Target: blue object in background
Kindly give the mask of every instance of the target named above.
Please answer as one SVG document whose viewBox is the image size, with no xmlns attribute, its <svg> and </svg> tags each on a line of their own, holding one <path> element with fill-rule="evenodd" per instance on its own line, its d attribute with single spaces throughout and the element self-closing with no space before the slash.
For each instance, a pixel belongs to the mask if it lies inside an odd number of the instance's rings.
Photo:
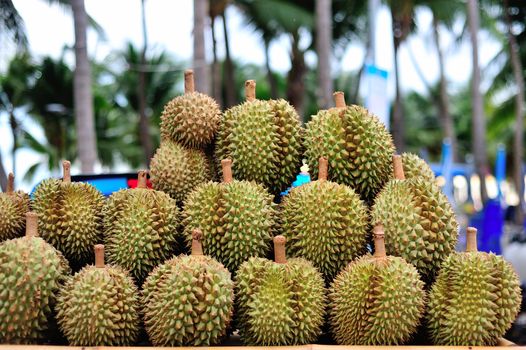
<svg viewBox="0 0 526 350">
<path fill-rule="evenodd" d="M 495 176 L 497 184 L 498 191 L 498 195 L 497 200 L 502 201 L 503 200 L 502 189 L 502 184 L 505 180 L 506 176 L 506 150 L 504 144 L 499 144 L 497 150 L 496 157 L 495 172 Z"/>
<path fill-rule="evenodd" d="M 443 188 L 443 192 L 448 198 L 451 204 L 454 204 L 453 185 L 452 168 L 453 170 L 453 156 L 451 146 L 451 141 L 447 138 L 443 140 L 442 146 L 441 167 L 441 174 L 445 180 L 445 184 Z"/>
<path fill-rule="evenodd" d="M 284 191 L 279 194 L 283 196 L 287 195 L 292 188 L 301 186 L 302 185 L 311 182 L 310 173 L 309 175 L 308 169 L 309 171 L 308 165 L 307 165 L 304 160 L 304 163 L 300 170 L 300 173 L 296 176 L 296 180 L 294 180 L 291 186 Z"/>
<path fill-rule="evenodd" d="M 91 184 L 101 192 L 105 196 L 110 196 L 114 192 L 118 191 L 122 189 L 128 189 L 128 181 L 127 177 L 113 177 L 115 178 L 91 179 L 85 180 L 85 182 Z"/>
<path fill-rule="evenodd" d="M 501 254 L 501 248 L 500 241 L 504 224 L 504 213 L 501 204 L 499 200 L 489 200 L 484 207 L 483 224 L 483 230 L 478 235 L 478 247 L 479 251 L 492 252 L 496 254 Z"/>
</svg>

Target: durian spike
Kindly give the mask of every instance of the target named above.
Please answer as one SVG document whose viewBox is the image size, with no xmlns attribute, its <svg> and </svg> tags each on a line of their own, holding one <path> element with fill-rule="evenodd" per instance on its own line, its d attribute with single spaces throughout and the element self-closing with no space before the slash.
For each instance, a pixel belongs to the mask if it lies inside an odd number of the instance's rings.
<svg viewBox="0 0 526 350">
<path fill-rule="evenodd" d="M 286 242 L 286 238 L 281 235 L 277 235 L 279 236 L 274 237 L 273 241 L 274 243 L 274 258 L 275 262 L 281 264 L 285 264 L 287 263 L 285 246 Z"/>
<path fill-rule="evenodd" d="M 98 244 L 94 246 L 95 260 L 95 267 L 99 268 L 103 268 L 105 267 L 104 254 L 104 245 L 102 244 Z"/>
<path fill-rule="evenodd" d="M 256 84 L 255 80 L 247 80 L 245 83 L 245 95 L 246 101 L 251 102 L 255 101 L 256 99 Z"/>
<path fill-rule="evenodd" d="M 395 179 L 401 180 L 405 180 L 405 176 L 403 168 L 402 158 L 401 155 L 397 155 L 395 154 L 392 159 L 393 163 L 393 167 L 394 175 Z"/>
<path fill-rule="evenodd" d="M 336 108 L 345 108 L 346 106 L 345 98 L 344 96 L 344 92 L 340 91 L 337 91 L 333 93 L 333 95 L 334 99 Z"/>
<path fill-rule="evenodd" d="M 138 173 L 138 177 L 137 188 L 147 189 L 147 170 L 139 170 Z"/>
<path fill-rule="evenodd" d="M 192 69 L 188 69 L 184 71 L 184 82 L 185 94 L 187 94 L 195 92 L 194 78 L 194 74 Z"/>
<path fill-rule="evenodd" d="M 319 166 L 318 177 L 318 181 L 326 181 L 328 177 L 328 159 L 325 157 L 320 157 L 319 160 Z"/>
<path fill-rule="evenodd" d="M 378 224 L 374 227 L 373 231 L 374 245 L 375 248 L 374 253 L 374 257 L 378 259 L 382 259 L 386 258 L 385 242 L 384 229 L 382 224 Z"/>
<path fill-rule="evenodd" d="M 200 255 L 204 255 L 203 252 L 201 240 L 202 238 L 202 231 L 199 229 L 194 229 L 192 232 L 192 238 L 191 255 L 195 256 Z"/>
<path fill-rule="evenodd" d="M 69 161 L 66 160 L 62 162 L 63 167 L 63 180 L 62 178 L 63 183 L 71 183 L 71 164 Z"/>
<path fill-rule="evenodd" d="M 25 236 L 28 237 L 37 237 L 38 235 L 38 214 L 34 212 L 27 212 L 26 215 L 26 231 Z"/>
<path fill-rule="evenodd" d="M 477 242 L 477 229 L 473 227 L 468 227 L 466 230 L 466 252 L 476 252 L 478 251 Z"/>
<path fill-rule="evenodd" d="M 230 183 L 233 181 L 232 168 L 231 169 L 232 164 L 232 160 L 228 158 L 226 159 L 221 160 L 221 163 L 223 175 L 223 183 Z"/>
<path fill-rule="evenodd" d="M 6 190 L 5 192 L 8 194 L 13 193 L 14 191 L 14 175 L 11 171 L 8 175 L 8 180 Z"/>
</svg>

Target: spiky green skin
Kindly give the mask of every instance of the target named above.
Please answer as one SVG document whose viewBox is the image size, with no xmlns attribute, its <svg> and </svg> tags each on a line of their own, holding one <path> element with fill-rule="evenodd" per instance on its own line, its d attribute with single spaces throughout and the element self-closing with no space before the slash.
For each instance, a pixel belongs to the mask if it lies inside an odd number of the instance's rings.
<svg viewBox="0 0 526 350">
<path fill-rule="evenodd" d="M 310 262 L 301 258 L 290 259 L 286 264 L 278 264 L 262 258 L 252 258 L 240 266 L 236 279 L 236 323 L 239 329 L 241 338 L 245 344 L 262 346 L 283 345 L 298 345 L 312 343 L 320 336 L 325 314 L 326 298 L 323 277 Z"/>
<path fill-rule="evenodd" d="M 173 141 L 192 148 L 202 148 L 209 144 L 213 139 L 219 127 L 219 123 L 221 118 L 221 113 L 218 105 L 214 99 L 202 93 L 192 92 L 174 98 L 165 105 L 161 118 L 160 130 L 162 138 Z"/>
<path fill-rule="evenodd" d="M 429 297 L 427 320 L 428 327 L 431 339 L 435 344 L 444 345 L 452 345 L 479 346 L 496 345 L 498 338 L 503 336 L 510 327 L 519 312 L 521 301 L 520 285 L 519 280 L 511 265 L 499 256 L 482 252 L 453 253 L 444 262 L 436 281 L 432 287 Z"/>
<path fill-rule="evenodd" d="M 212 258 L 205 256 L 187 256 L 183 255 L 169 260 L 152 271 L 143 286 L 143 294 L 142 301 L 145 327 L 149 337 L 154 346 L 206 346 L 218 344 L 225 335 L 232 318 L 234 289 L 230 274 L 224 266 Z"/>
<path fill-rule="evenodd" d="M 415 267 L 399 257 L 388 256 L 382 260 L 378 260 L 368 254 L 349 264 L 335 279 L 331 286 L 329 297 L 329 309 L 331 330 L 335 339 L 338 344 L 353 345 L 396 345 L 406 343 L 417 329 L 424 312 L 425 298 L 424 286 Z"/>
<path fill-rule="evenodd" d="M 393 180 L 388 183 L 382 192 L 378 195 L 371 213 L 373 223 L 382 223 L 385 230 L 385 242 L 387 254 L 402 257 L 415 266 L 424 277 L 432 279 L 448 255 L 453 252 L 458 238 L 458 225 L 453 211 L 447 198 L 436 184 L 417 178 L 407 180 Z"/>
<path fill-rule="evenodd" d="M 39 237 L 22 237 L 6 241 L 0 244 L 0 343 L 8 344 L 21 343 L 35 343 L 44 338 L 48 323 L 48 319 L 51 315 L 56 300 L 55 296 L 70 271 L 68 263 L 61 253 Z"/>
<path fill-rule="evenodd" d="M 357 257 L 365 254 L 368 235 L 368 211 L 366 206 L 359 197 L 350 187 L 327 181 L 315 181 L 292 189 L 284 199 L 281 205 L 280 222 L 280 231 L 288 240 L 287 253 L 291 256 L 304 258 L 312 262 L 317 269 L 323 274 L 327 281 L 331 281 L 336 274 L 351 261 Z"/>
<path fill-rule="evenodd" d="M 192 230 L 199 229 L 203 232 L 202 244 L 204 253 L 213 257 L 223 264 L 234 274 L 243 262 L 254 256 L 265 257 L 269 253 L 272 241 L 272 232 L 276 215 L 272 201 L 272 197 L 263 186 L 253 182 L 243 181 L 234 181 L 230 183 L 208 183 L 201 185 L 188 196 L 183 212 L 183 221 L 185 237 L 190 247 L 192 238 Z"/>
<path fill-rule="evenodd" d="M 0 193 L 0 242 L 22 236 L 25 231 L 25 224 L 26 220 L 25 215 L 29 210 L 29 195 L 21 191 L 17 191 L 12 193 Z"/>
<path fill-rule="evenodd" d="M 430 167 L 423 159 L 416 155 L 411 153 L 402 153 L 402 159 L 403 167 L 405 178 L 408 179 L 419 177 L 430 182 L 435 182 L 435 175 Z"/>
<path fill-rule="evenodd" d="M 105 200 L 104 196 L 94 187 L 87 183 L 77 182 L 65 183 L 57 179 L 48 179 L 41 182 L 35 191 L 32 206 L 34 211 L 39 215 L 38 226 L 40 236 L 64 254 L 67 259 L 74 265 L 83 265 L 93 260 L 93 246 L 102 241 L 102 210 Z"/>
<path fill-rule="evenodd" d="M 177 245 L 179 218 L 179 210 L 175 201 L 163 192 L 148 189 L 136 188 L 123 190 L 113 193 L 109 198 L 104 208 L 104 237 L 106 256 L 109 263 L 118 265 L 129 271 L 131 275 L 138 283 L 142 282 L 153 268 L 173 255 L 177 249 Z"/>
<path fill-rule="evenodd" d="M 321 111 L 306 125 L 305 148 L 305 153 L 313 175 L 317 176 L 318 172 L 317 165 L 320 157 L 327 157 L 329 162 L 329 180 L 350 186 L 367 202 L 371 202 L 389 179 L 392 171 L 391 161 L 394 150 L 394 146 L 390 135 L 383 124 L 363 107 L 354 105 L 343 108 L 335 108 Z"/>
<path fill-rule="evenodd" d="M 245 102 L 226 111 L 221 124 L 217 138 L 216 157 L 218 161 L 227 158 L 233 159 L 232 170 L 235 178 L 239 180 L 255 181 L 267 187 L 272 193 L 276 194 L 288 187 L 294 178 L 301 161 L 302 147 L 301 125 L 295 109 L 285 100 L 278 100 Z"/>
<path fill-rule="evenodd" d="M 117 266 L 107 266 L 101 269 L 91 265 L 84 268 L 79 272 L 68 279 L 60 291 L 56 305 L 58 324 L 70 344 L 74 346 L 123 346 L 133 344 L 136 340 L 139 333 L 140 322 L 139 311 L 139 296 L 137 288 L 127 272 Z"/>
<path fill-rule="evenodd" d="M 164 141 L 158 149 L 151 161 L 150 168 L 150 177 L 154 189 L 164 192 L 168 194 L 179 203 L 183 202 L 188 194 L 198 185 L 212 179 L 212 173 L 211 166 L 207 157 L 203 151 L 195 149 L 189 149 L 170 141 Z"/>
</svg>

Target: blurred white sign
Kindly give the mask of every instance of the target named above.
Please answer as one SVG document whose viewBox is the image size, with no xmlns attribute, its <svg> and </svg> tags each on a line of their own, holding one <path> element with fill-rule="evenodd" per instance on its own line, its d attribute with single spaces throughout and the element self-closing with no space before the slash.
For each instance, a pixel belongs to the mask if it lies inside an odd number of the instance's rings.
<svg viewBox="0 0 526 350">
<path fill-rule="evenodd" d="M 390 106 L 387 94 L 387 87 L 388 72 L 373 65 L 366 65 L 365 73 L 368 84 L 368 90 L 365 103 L 366 103 L 366 108 L 375 115 L 386 125 L 388 130 L 390 126 L 389 121 Z"/>
</svg>

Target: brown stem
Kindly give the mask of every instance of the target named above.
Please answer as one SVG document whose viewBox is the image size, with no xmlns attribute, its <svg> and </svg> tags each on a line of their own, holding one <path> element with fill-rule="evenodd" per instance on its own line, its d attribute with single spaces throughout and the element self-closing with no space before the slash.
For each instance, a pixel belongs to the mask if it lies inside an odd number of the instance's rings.
<svg viewBox="0 0 526 350">
<path fill-rule="evenodd" d="M 147 170 L 139 170 L 138 173 L 138 177 L 137 188 L 147 189 Z"/>
<path fill-rule="evenodd" d="M 393 155 L 392 159 L 393 163 L 393 167 L 394 175 L 395 179 L 401 180 L 405 180 L 405 176 L 403 168 L 402 157 L 399 155 Z"/>
<path fill-rule="evenodd" d="M 71 164 L 69 161 L 65 160 L 64 162 L 63 160 L 63 177 L 62 181 L 65 183 L 71 183 Z"/>
<path fill-rule="evenodd" d="M 337 91 L 333 93 L 333 95 L 334 99 L 336 108 L 345 108 L 346 106 L 346 104 L 344 94 L 342 91 Z"/>
<path fill-rule="evenodd" d="M 203 252 L 201 240 L 202 240 L 202 231 L 199 229 L 194 229 L 192 232 L 192 238 L 191 255 L 204 255 Z"/>
<path fill-rule="evenodd" d="M 14 175 L 11 171 L 8 175 L 8 180 L 6 190 L 5 192 L 8 194 L 10 194 L 14 192 Z"/>
<path fill-rule="evenodd" d="M 473 227 L 468 227 L 466 231 L 466 252 L 476 252 L 478 251 L 477 244 L 477 229 Z"/>
<path fill-rule="evenodd" d="M 194 78 L 194 74 L 192 69 L 188 69 L 184 71 L 184 82 L 185 94 L 192 93 L 195 91 Z"/>
<path fill-rule="evenodd" d="M 98 244 L 94 246 L 95 258 L 95 267 L 99 268 L 103 268 L 105 267 L 104 254 L 104 245 L 102 244 Z"/>
<path fill-rule="evenodd" d="M 256 84 L 255 80 L 247 80 L 245 83 L 245 95 L 246 101 L 251 102 L 255 101 L 256 97 Z"/>
<path fill-rule="evenodd" d="M 281 264 L 285 264 L 287 263 L 285 246 L 286 240 L 285 236 L 279 235 L 273 238 L 274 245 L 274 257 L 275 262 Z"/>
<path fill-rule="evenodd" d="M 38 235 L 38 214 L 34 212 L 27 212 L 26 215 L 26 237 L 37 237 Z"/>
<path fill-rule="evenodd" d="M 318 181 L 326 181 L 328 177 L 328 159 L 325 157 L 320 157 L 319 160 L 319 166 L 318 177 Z"/>
<path fill-rule="evenodd" d="M 378 224 L 374 227 L 373 231 L 374 245 L 375 248 L 374 253 L 374 257 L 377 258 L 384 258 L 387 256 L 386 253 L 384 235 L 384 229 L 382 224 Z"/>
<path fill-rule="evenodd" d="M 226 183 L 230 183 L 233 181 L 232 168 L 231 169 L 232 164 L 232 160 L 228 158 L 222 160 L 221 163 L 223 175 L 223 182 Z"/>
</svg>

